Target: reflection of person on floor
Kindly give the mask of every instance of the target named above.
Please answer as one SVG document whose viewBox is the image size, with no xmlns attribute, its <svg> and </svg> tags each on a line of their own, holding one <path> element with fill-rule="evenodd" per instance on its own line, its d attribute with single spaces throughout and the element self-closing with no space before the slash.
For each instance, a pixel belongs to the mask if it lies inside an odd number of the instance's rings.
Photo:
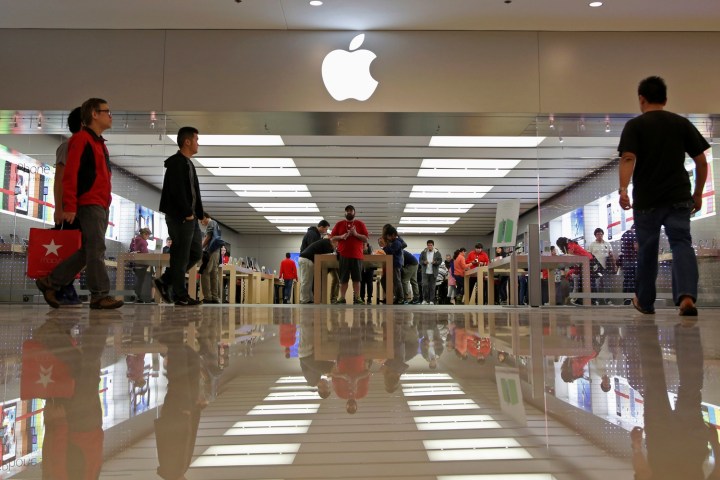
<svg viewBox="0 0 720 480">
<path fill-rule="evenodd" d="M 601 333 L 599 327 L 593 327 L 594 329 L 592 340 L 592 346 L 593 352 L 588 355 L 566 357 L 561 366 L 561 377 L 564 382 L 570 383 L 577 379 L 584 377 L 585 366 L 598 356 L 606 340 L 605 332 Z"/>
<path fill-rule="evenodd" d="M 429 368 L 433 370 L 437 368 L 437 359 L 441 356 L 444 351 L 444 344 L 439 331 L 437 322 L 433 321 L 425 321 L 421 323 L 420 353 L 428 363 Z"/>
<path fill-rule="evenodd" d="M 66 363 L 75 382 L 74 395 L 69 398 L 48 399 L 43 412 L 45 428 L 45 437 L 42 451 L 43 457 L 42 465 L 43 477 L 55 480 L 98 480 L 102 468 L 104 436 L 102 428 L 102 409 L 98 392 L 100 378 L 101 358 L 106 342 L 108 327 L 95 325 L 84 328 L 79 342 L 76 346 L 70 332 L 73 323 L 62 323 L 49 320 L 36 331 L 34 338 L 45 345 L 58 359 Z"/>
<path fill-rule="evenodd" d="M 394 322 L 391 328 L 393 328 L 393 357 L 384 362 L 380 370 L 383 375 L 385 389 L 387 393 L 392 393 L 396 391 L 400 384 L 400 376 L 410 367 L 406 362 L 406 348 L 407 344 L 405 340 L 404 329 L 399 322 Z"/>
<path fill-rule="evenodd" d="M 349 415 L 357 412 L 357 400 L 365 397 L 369 389 L 369 381 L 371 373 L 369 368 L 373 360 L 366 360 L 363 350 L 363 343 L 362 339 L 364 328 L 358 324 L 350 327 L 342 323 L 338 334 L 340 341 L 337 361 L 331 372 L 333 388 L 338 398 L 347 399 L 346 410 Z"/>
<path fill-rule="evenodd" d="M 200 399 L 200 357 L 197 352 L 184 343 L 184 333 L 182 328 L 169 328 L 156 335 L 157 341 L 167 346 L 166 363 L 167 391 L 159 418 L 155 420 L 155 431 L 159 465 L 157 469 L 157 475 L 166 480 L 183 480 L 191 461 L 200 419 L 200 413 L 206 403 Z"/>
<path fill-rule="evenodd" d="M 307 382 L 308 386 L 316 387 L 319 396 L 323 399 L 329 397 L 331 390 L 330 382 L 326 377 L 331 371 L 335 362 L 329 361 L 316 360 L 314 352 L 314 323 L 313 319 L 306 318 L 301 320 L 300 329 L 300 338 L 298 348 L 298 355 L 302 372 Z"/>
<path fill-rule="evenodd" d="M 671 406 L 665 376 L 663 355 L 658 336 L 658 328 L 656 324 L 638 326 L 637 331 L 639 353 L 644 387 L 644 416 L 647 456 L 642 453 L 642 429 L 638 427 L 631 432 L 633 452 L 633 464 L 637 480 L 662 479 L 704 480 L 703 464 L 707 455 L 710 438 L 709 431 L 704 424 L 701 407 L 703 380 L 703 353 L 699 329 L 693 322 L 675 326 L 675 350 L 679 380 L 674 411 Z M 718 441 L 717 432 L 714 432 L 714 442 Z M 709 478 L 717 478 L 717 471 Z"/>
<path fill-rule="evenodd" d="M 291 347 L 295 346 L 296 338 L 297 326 L 293 324 L 290 318 L 282 320 L 284 321 L 279 325 L 279 340 L 280 344 L 283 348 L 285 358 L 290 358 L 291 354 Z"/>
</svg>

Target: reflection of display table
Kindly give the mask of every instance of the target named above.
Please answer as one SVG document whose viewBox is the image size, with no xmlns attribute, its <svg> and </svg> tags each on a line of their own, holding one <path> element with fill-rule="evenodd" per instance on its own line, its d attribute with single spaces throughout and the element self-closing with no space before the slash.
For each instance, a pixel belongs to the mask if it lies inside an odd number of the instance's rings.
<svg viewBox="0 0 720 480">
<path fill-rule="evenodd" d="M 4 243 L 0 243 L 0 254 L 22 253 L 26 253 L 27 249 L 24 245 L 16 244 Z"/>
<path fill-rule="evenodd" d="M 117 258 L 116 291 L 121 293 L 125 288 L 125 283 L 126 263 L 132 262 L 141 265 L 152 266 L 156 267 L 155 274 L 155 278 L 159 278 L 162 274 L 162 267 L 169 266 L 170 254 L 138 253 L 130 252 L 119 254 Z M 194 265 L 188 273 L 188 292 L 191 298 L 196 298 L 197 282 L 197 272 L 198 266 Z M 154 296 L 155 301 L 161 303 L 161 298 L 156 288 Z"/>
<path fill-rule="evenodd" d="M 493 280 L 496 270 L 500 270 L 506 272 L 509 270 L 509 280 L 508 305 L 518 305 L 518 268 L 528 268 L 528 254 L 513 254 L 490 263 L 488 267 L 488 277 Z M 583 293 L 590 293 L 590 277 L 589 258 L 584 256 L 572 255 L 541 255 L 541 269 L 545 269 L 560 268 L 577 264 L 581 265 L 582 271 Z M 548 287 L 549 301 L 551 305 L 555 305 L 555 286 L 554 281 L 548 280 Z M 494 304 L 494 281 L 488 281 L 488 304 Z M 590 304 L 590 298 L 582 298 L 583 304 Z"/>
<path fill-rule="evenodd" d="M 336 254 L 324 254 L 320 255 L 315 255 L 314 262 L 314 304 L 324 304 L 328 303 L 327 293 L 325 287 L 327 275 L 330 268 L 338 268 L 339 264 Z M 363 263 L 378 267 L 385 267 L 386 275 L 386 283 L 385 296 L 387 304 L 393 304 L 393 268 L 391 255 L 380 255 L 373 254 L 369 255 L 364 255 Z M 359 296 L 359 292 L 353 292 L 354 296 Z"/>
<path fill-rule="evenodd" d="M 314 318 L 314 359 L 336 361 L 340 353 L 340 339 L 331 339 L 328 325 L 332 323 L 332 328 L 337 330 L 338 336 L 340 328 L 350 328 L 361 317 L 358 310 L 348 309 L 343 311 L 339 317 L 334 317 L 333 311 L 323 310 L 316 310 Z M 394 347 L 394 334 L 395 324 L 393 315 L 390 311 L 385 318 L 385 325 L 376 325 L 370 320 L 370 326 L 373 330 L 372 338 L 359 342 L 361 346 L 360 353 L 368 359 L 384 360 L 393 358 L 395 354 Z M 355 325 L 356 329 L 368 328 Z"/>
</svg>

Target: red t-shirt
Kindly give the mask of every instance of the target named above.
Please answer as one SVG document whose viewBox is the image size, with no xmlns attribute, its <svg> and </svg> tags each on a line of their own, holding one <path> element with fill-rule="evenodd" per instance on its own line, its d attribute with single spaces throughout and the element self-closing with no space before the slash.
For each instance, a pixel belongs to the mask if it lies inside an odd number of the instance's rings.
<svg viewBox="0 0 720 480">
<path fill-rule="evenodd" d="M 280 331 L 279 337 L 280 345 L 284 347 L 291 347 L 295 344 L 296 340 L 296 336 L 297 326 L 294 324 L 281 324 L 279 329 Z"/>
<path fill-rule="evenodd" d="M 337 361 L 338 374 L 332 375 L 332 382 L 334 390 L 339 399 L 359 399 L 363 398 L 367 395 L 369 388 L 369 373 L 366 369 L 364 354 L 350 357 L 342 357 Z"/>
<path fill-rule="evenodd" d="M 363 260 L 363 242 L 353 236 L 349 236 L 346 240 L 340 240 L 337 249 L 339 253 L 342 257 Z M 336 236 L 343 235 L 354 225 L 357 233 L 366 237 L 369 235 L 365 224 L 359 220 L 355 219 L 351 221 L 342 220 L 336 223 L 332 230 L 332 236 Z"/>
<path fill-rule="evenodd" d="M 280 269 L 280 278 L 287 280 L 295 280 L 298 278 L 297 273 L 297 269 L 294 261 L 290 258 L 286 258 L 281 262 Z"/>
</svg>

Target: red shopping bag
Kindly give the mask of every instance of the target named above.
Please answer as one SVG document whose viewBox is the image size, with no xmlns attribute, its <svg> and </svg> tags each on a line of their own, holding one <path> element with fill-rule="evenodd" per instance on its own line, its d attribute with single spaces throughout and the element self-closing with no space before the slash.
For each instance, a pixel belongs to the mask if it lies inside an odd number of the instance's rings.
<svg viewBox="0 0 720 480">
<path fill-rule="evenodd" d="M 49 275 L 57 265 L 77 251 L 81 245 L 81 234 L 80 230 L 49 230 L 45 229 L 31 228 L 29 235 L 29 242 L 27 252 L 27 277 L 36 279 Z"/>
<path fill-rule="evenodd" d="M 75 387 L 75 382 L 66 363 L 53 354 L 45 345 L 38 341 L 30 339 L 24 342 L 22 348 L 20 398 L 24 400 L 40 398 L 44 399 L 53 398 L 69 398 L 74 395 Z M 67 348 L 71 348 L 69 344 Z"/>
</svg>

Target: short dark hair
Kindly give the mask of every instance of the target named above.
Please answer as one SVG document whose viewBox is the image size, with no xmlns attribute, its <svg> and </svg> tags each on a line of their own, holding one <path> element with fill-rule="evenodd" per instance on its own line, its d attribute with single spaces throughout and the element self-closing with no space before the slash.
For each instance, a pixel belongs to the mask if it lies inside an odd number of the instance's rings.
<svg viewBox="0 0 720 480">
<path fill-rule="evenodd" d="M 393 226 L 388 226 L 384 234 L 385 236 L 389 236 L 398 234 L 398 233 L 397 229 Z"/>
<path fill-rule="evenodd" d="M 291 255 L 288 251 L 285 255 L 285 258 L 288 259 L 292 256 Z"/>
<path fill-rule="evenodd" d="M 428 244 L 432 244 L 434 247 L 434 241 L 432 240 L 427 240 L 426 245 Z"/>
<path fill-rule="evenodd" d="M 77 107 L 72 110 L 69 114 L 67 118 L 67 125 L 71 133 L 75 133 L 79 132 L 82 127 L 82 116 L 81 111 L 82 111 L 81 107 Z"/>
<path fill-rule="evenodd" d="M 99 98 L 91 98 L 82 103 L 81 109 L 81 116 L 82 122 L 85 126 L 89 126 L 92 122 L 93 118 L 93 113 L 97 111 L 102 104 L 107 104 L 106 100 Z"/>
<path fill-rule="evenodd" d="M 652 104 L 664 104 L 667 100 L 667 87 L 663 79 L 658 76 L 650 76 L 641 81 L 638 86 L 638 95 L 643 96 L 645 100 Z"/>
<path fill-rule="evenodd" d="M 463 247 L 462 246 L 459 250 L 459 252 L 464 252 L 467 250 Z"/>
<path fill-rule="evenodd" d="M 323 219 L 323 220 L 320 221 L 317 226 L 320 227 L 329 227 L 330 225 L 328 221 Z"/>
<path fill-rule="evenodd" d="M 212 218 L 210 214 L 209 213 L 204 211 L 203 214 L 203 218 Z"/>
<path fill-rule="evenodd" d="M 178 147 L 182 148 L 185 140 L 192 140 L 194 135 L 200 133 L 195 127 L 186 126 L 179 129 L 177 136 L 177 141 Z"/>
<path fill-rule="evenodd" d="M 604 233 L 603 229 L 598 227 L 594 230 L 594 234 L 598 234 L 599 233 L 604 234 Z"/>
<path fill-rule="evenodd" d="M 478 243 L 475 244 L 475 248 L 477 248 L 484 249 L 483 244 L 478 242 Z"/>
</svg>

